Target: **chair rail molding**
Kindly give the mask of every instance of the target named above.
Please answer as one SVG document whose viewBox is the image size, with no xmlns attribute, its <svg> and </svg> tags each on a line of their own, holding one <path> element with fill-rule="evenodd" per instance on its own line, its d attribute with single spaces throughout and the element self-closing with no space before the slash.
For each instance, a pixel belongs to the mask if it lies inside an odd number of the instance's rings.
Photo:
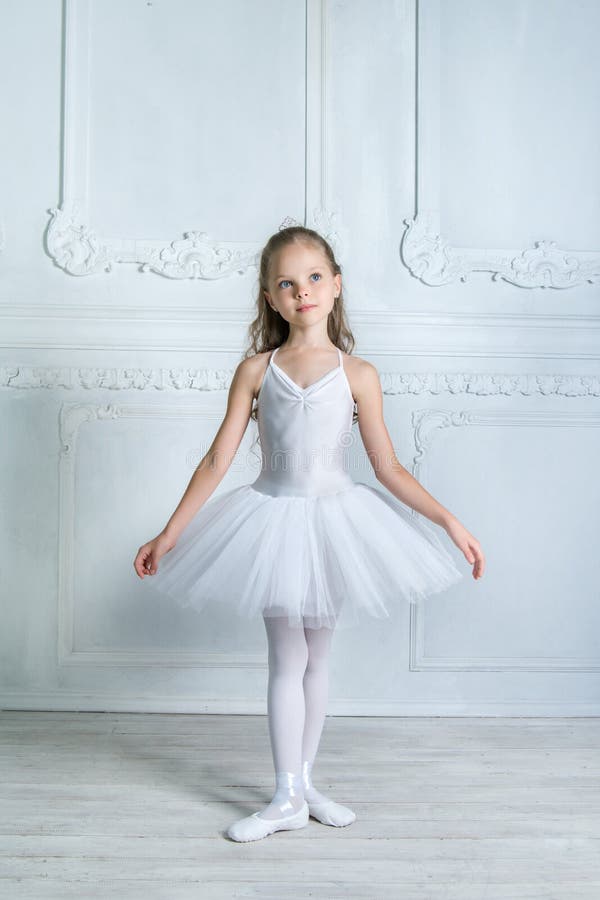
<svg viewBox="0 0 600 900">
<path fill-rule="evenodd" d="M 65 18 L 63 59 L 64 85 L 62 132 L 62 193 L 60 204 L 47 210 L 51 217 L 45 232 L 45 249 L 56 265 L 70 275 L 81 276 L 113 271 L 115 264 L 136 264 L 140 272 L 152 272 L 171 279 L 196 279 L 213 280 L 240 274 L 258 265 L 261 243 L 254 241 L 216 242 L 205 229 L 185 231 L 182 238 L 165 242 L 134 237 L 112 237 L 98 234 L 88 219 L 89 128 L 90 30 L 90 0 L 65 0 L 64 9 Z M 336 213 L 328 209 L 326 195 L 327 143 L 327 61 L 326 44 L 327 0 L 306 0 L 305 77 L 305 110 L 306 132 L 305 153 L 304 222 L 286 215 L 279 228 L 299 223 L 318 232 L 332 244 L 337 255 L 341 253 L 340 238 L 335 226 Z"/>
<path fill-rule="evenodd" d="M 0 388 L 19 390 L 54 389 L 80 390 L 153 391 L 226 391 L 229 387 L 234 374 L 231 369 L 154 367 L 109 366 L 95 367 L 32 365 L 7 365 L 0 368 Z M 382 393 L 387 395 L 460 394 L 479 396 L 546 396 L 555 395 L 565 398 L 600 397 L 600 375 L 569 373 L 513 373 L 422 371 L 417 372 L 389 371 L 380 373 Z"/>
</svg>

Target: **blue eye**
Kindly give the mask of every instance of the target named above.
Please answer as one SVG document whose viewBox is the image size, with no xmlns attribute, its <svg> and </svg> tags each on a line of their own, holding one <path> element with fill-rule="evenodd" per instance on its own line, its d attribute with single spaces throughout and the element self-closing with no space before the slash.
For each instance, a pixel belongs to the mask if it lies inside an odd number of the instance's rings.
<svg viewBox="0 0 600 900">
<path fill-rule="evenodd" d="M 279 282 L 278 286 L 281 288 L 285 285 L 291 283 L 290 281 L 286 279 Z M 310 275 L 311 279 L 315 274 L 319 279 L 322 277 L 319 272 L 315 272 Z"/>
</svg>

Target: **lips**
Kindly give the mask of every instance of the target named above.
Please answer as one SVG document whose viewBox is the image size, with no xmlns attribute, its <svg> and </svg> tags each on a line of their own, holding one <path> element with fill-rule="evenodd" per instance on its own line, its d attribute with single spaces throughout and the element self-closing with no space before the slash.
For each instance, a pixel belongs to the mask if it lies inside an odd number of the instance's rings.
<svg viewBox="0 0 600 900">
<path fill-rule="evenodd" d="M 304 311 L 310 309 L 315 308 L 316 305 L 307 304 L 297 308 L 297 311 Z"/>
</svg>

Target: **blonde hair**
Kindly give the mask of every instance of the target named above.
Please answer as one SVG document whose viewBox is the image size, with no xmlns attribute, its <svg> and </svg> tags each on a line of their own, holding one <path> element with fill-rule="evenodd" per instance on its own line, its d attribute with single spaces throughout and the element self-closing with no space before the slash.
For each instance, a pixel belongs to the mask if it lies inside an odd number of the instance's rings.
<svg viewBox="0 0 600 900">
<path fill-rule="evenodd" d="M 321 251 L 325 257 L 333 275 L 341 274 L 341 268 L 330 245 L 317 231 L 298 225 L 284 228 L 270 236 L 261 253 L 258 271 L 258 284 L 256 300 L 256 316 L 248 328 L 249 346 L 245 352 L 243 358 L 275 349 L 285 342 L 289 334 L 289 324 L 277 311 L 273 310 L 267 301 L 264 292 L 269 292 L 269 280 L 273 258 L 283 247 L 298 243 L 311 244 Z M 328 317 L 327 326 L 328 336 L 336 347 L 349 354 L 353 351 L 355 342 L 345 314 L 343 290 L 343 285 Z M 250 416 L 256 420 L 258 405 L 256 402 Z M 357 421 L 356 403 L 353 413 L 353 423 Z"/>
</svg>

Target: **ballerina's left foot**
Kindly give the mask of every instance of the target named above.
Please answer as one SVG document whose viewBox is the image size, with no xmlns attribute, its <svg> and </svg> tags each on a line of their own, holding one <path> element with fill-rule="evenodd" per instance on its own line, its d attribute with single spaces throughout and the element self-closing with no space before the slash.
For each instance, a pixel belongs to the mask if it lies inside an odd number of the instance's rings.
<svg viewBox="0 0 600 900">
<path fill-rule="evenodd" d="M 356 818 L 354 811 L 328 798 L 315 789 L 312 783 L 311 777 L 312 763 L 304 761 L 302 770 L 304 791 L 304 798 L 308 805 L 309 815 L 324 824 L 340 827 L 352 824 Z"/>
</svg>

